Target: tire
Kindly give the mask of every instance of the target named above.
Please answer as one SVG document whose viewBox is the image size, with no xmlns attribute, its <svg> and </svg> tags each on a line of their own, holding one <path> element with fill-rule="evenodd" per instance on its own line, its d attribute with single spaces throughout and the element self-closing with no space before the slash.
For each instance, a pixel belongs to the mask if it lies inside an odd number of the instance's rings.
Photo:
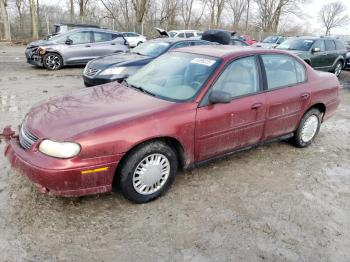
<svg viewBox="0 0 350 262">
<path fill-rule="evenodd" d="M 139 42 L 138 42 L 136 46 L 138 46 L 144 42 L 141 41 Z"/>
<path fill-rule="evenodd" d="M 44 55 L 43 59 L 43 63 L 44 67 L 48 70 L 59 70 L 62 68 L 63 64 L 63 60 L 61 56 L 59 54 L 55 53 L 48 53 Z"/>
<path fill-rule="evenodd" d="M 299 126 L 293 137 L 291 141 L 296 147 L 303 148 L 309 146 L 314 140 L 318 133 L 319 132 L 322 120 L 322 114 L 318 109 L 314 108 L 308 111 L 302 118 L 300 122 Z"/>
<path fill-rule="evenodd" d="M 342 70 L 343 64 L 341 61 L 338 61 L 335 66 L 333 71 L 336 76 L 339 77 L 339 74 L 340 76 Z"/>
<path fill-rule="evenodd" d="M 119 184 L 121 191 L 126 198 L 135 203 L 145 203 L 155 199 L 163 194 L 170 186 L 173 182 L 177 173 L 178 163 L 177 155 L 174 150 L 164 143 L 159 141 L 151 142 L 140 146 L 133 150 L 123 163 L 119 173 Z"/>
</svg>

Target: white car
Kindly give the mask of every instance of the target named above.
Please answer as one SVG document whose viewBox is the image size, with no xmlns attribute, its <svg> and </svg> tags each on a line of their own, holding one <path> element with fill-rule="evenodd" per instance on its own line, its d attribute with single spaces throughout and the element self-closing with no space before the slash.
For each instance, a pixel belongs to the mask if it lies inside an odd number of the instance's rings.
<svg viewBox="0 0 350 262">
<path fill-rule="evenodd" d="M 201 37 L 203 33 L 202 31 L 194 30 L 175 30 L 169 31 L 169 32 L 163 29 L 155 27 L 155 28 L 159 33 L 159 34 L 163 36 L 167 36 L 173 38 L 188 38 L 197 37 Z"/>
<path fill-rule="evenodd" d="M 147 40 L 145 36 L 139 34 L 134 32 L 123 32 L 121 33 L 127 41 L 130 47 L 135 47 L 144 42 Z"/>
</svg>

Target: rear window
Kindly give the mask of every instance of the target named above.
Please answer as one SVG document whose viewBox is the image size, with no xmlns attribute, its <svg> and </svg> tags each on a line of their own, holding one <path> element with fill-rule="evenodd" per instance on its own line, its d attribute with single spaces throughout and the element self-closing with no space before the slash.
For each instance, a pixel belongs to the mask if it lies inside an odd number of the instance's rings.
<svg viewBox="0 0 350 262">
<path fill-rule="evenodd" d="M 186 38 L 194 37 L 194 33 L 186 33 Z"/>
<path fill-rule="evenodd" d="M 326 51 L 332 51 L 336 49 L 336 48 L 335 44 L 333 40 L 325 40 L 325 43 Z"/>
<path fill-rule="evenodd" d="M 336 45 L 336 49 L 338 50 L 342 50 L 345 49 L 345 46 L 341 41 L 337 40 L 335 41 Z"/>
<path fill-rule="evenodd" d="M 112 34 L 110 33 L 98 32 L 94 32 L 95 43 L 96 42 L 100 42 L 111 41 L 112 39 Z"/>
</svg>

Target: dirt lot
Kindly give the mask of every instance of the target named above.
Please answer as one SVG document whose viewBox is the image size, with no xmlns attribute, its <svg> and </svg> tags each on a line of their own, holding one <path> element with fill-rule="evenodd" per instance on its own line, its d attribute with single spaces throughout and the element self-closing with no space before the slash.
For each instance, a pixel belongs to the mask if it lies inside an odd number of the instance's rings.
<svg viewBox="0 0 350 262">
<path fill-rule="evenodd" d="M 322 126 L 320 134 L 313 145 L 305 149 L 297 149 L 284 142 L 272 144 L 245 152 L 183 174 L 179 174 L 173 186 L 165 196 L 149 204 L 137 205 L 128 202 L 118 193 L 75 199 L 58 198 L 37 193 L 31 183 L 12 170 L 4 157 L 0 156 L 0 261 L 338 261 L 350 261 L 350 87 L 350 72 L 342 72 L 341 79 L 344 85 L 342 92 L 342 103 L 336 115 Z M 67 68 L 57 72 L 50 72 L 32 67 L 24 62 L 24 47 L 11 47 L 1 44 L 0 49 L 0 128 L 8 124 L 17 126 L 34 103 L 52 96 L 60 95 L 68 91 L 82 88 L 81 75 L 83 68 Z M 4 143 L 0 143 L 0 152 L 4 150 Z"/>
</svg>

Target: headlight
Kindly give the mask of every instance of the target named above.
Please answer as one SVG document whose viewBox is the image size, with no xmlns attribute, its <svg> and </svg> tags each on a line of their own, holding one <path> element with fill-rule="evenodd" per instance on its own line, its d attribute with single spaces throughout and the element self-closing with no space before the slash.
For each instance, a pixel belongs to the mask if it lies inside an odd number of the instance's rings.
<svg viewBox="0 0 350 262">
<path fill-rule="evenodd" d="M 39 46 L 38 51 L 40 55 L 44 55 L 46 53 L 46 49 L 42 47 L 40 47 Z"/>
<path fill-rule="evenodd" d="M 124 73 L 128 68 L 126 67 L 111 67 L 113 68 L 108 68 L 104 70 L 99 74 L 101 75 L 119 75 Z"/>
<path fill-rule="evenodd" d="M 47 155 L 58 158 L 71 158 L 79 154 L 81 149 L 80 145 L 75 143 L 69 142 L 56 142 L 51 140 L 45 139 L 40 143 L 39 147 L 39 151 Z"/>
</svg>

